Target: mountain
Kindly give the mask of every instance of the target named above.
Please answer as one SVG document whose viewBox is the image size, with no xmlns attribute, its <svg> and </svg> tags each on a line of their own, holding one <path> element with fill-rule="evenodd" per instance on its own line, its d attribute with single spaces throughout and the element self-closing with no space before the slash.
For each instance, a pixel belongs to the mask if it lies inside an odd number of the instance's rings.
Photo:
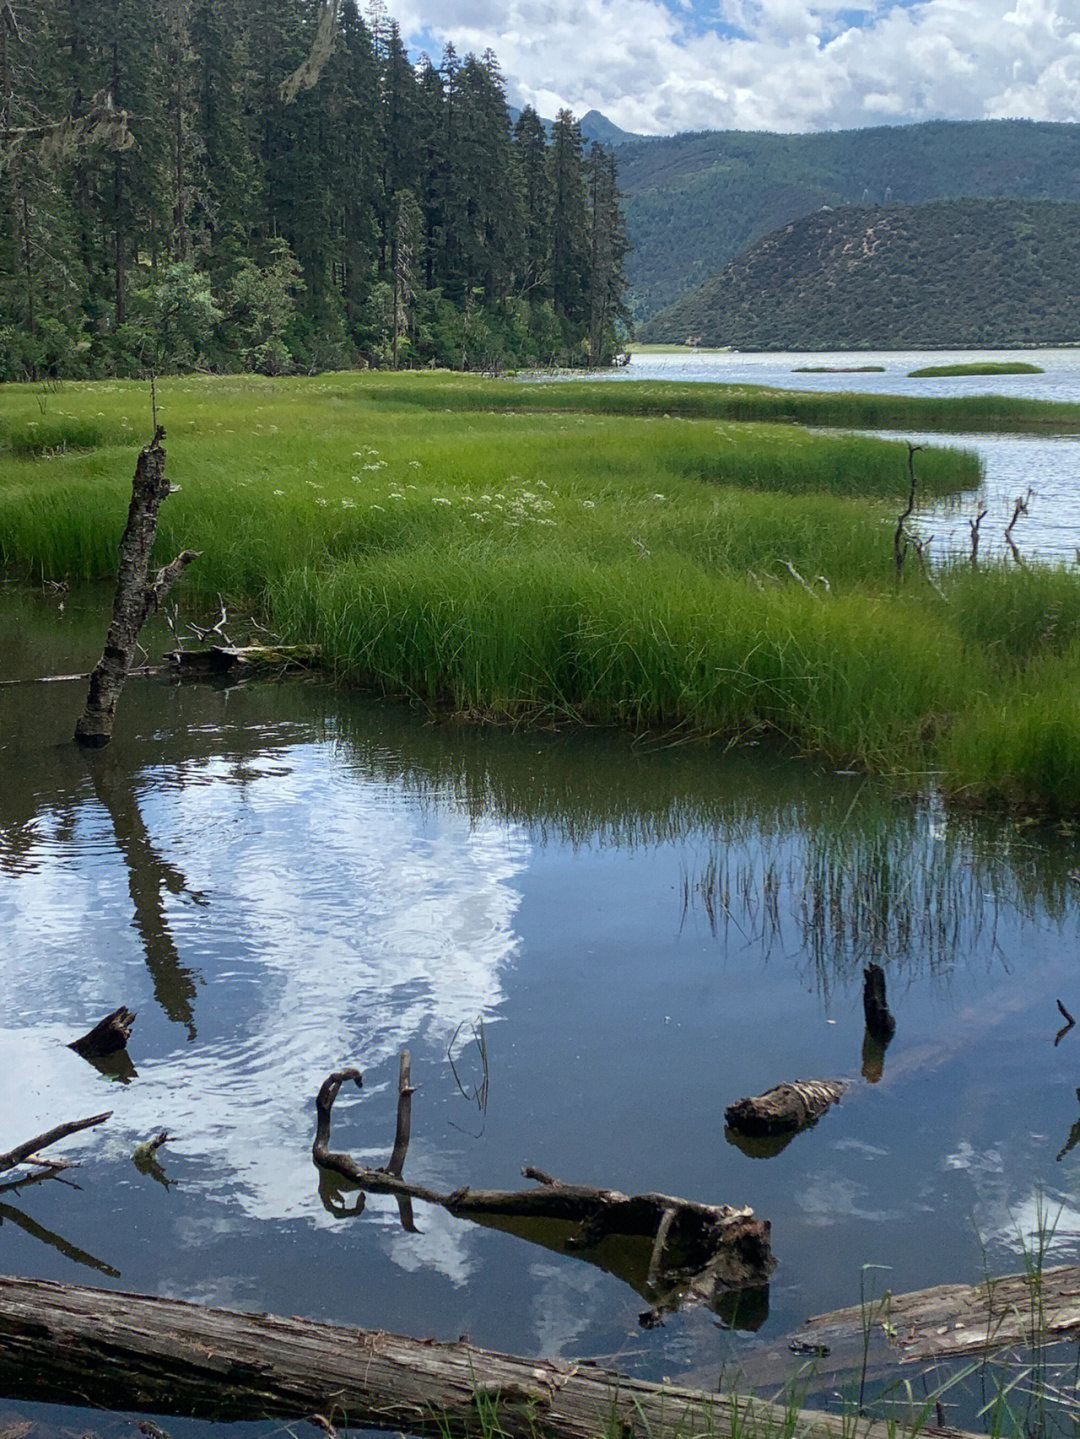
<svg viewBox="0 0 1080 1439">
<path fill-rule="evenodd" d="M 742 250 L 778 227 L 821 208 L 876 203 L 910 204 L 967 198 L 1007 198 L 1080 201 L 1080 125 L 1007 120 L 970 122 L 948 122 L 802 135 L 727 131 L 677 135 L 621 144 L 615 150 L 631 248 L 627 266 L 633 311 L 640 322 L 719 271 Z"/>
<path fill-rule="evenodd" d="M 622 130 L 600 112 L 591 108 L 580 119 L 582 135 L 586 143 L 598 142 L 610 149 L 630 143 L 647 144 L 651 137 L 636 134 Z"/>
<path fill-rule="evenodd" d="M 582 138 L 586 145 L 597 142 L 610 149 L 626 144 L 648 144 L 653 137 L 622 130 L 599 111 L 591 108 L 580 119 Z M 516 123 L 521 113 L 520 107 L 508 106 L 512 125 Z M 551 119 L 541 118 L 541 122 L 549 139 L 555 122 Z"/>
<path fill-rule="evenodd" d="M 707 346 L 730 345 L 739 349 L 871 349 L 1054 345 L 1080 343 L 1080 203 L 1003 200 L 965 200 L 909 206 L 878 206 L 820 210 L 788 224 L 759 241 L 717 275 L 642 326 L 642 340 L 683 341 L 692 336 Z"/>
</svg>

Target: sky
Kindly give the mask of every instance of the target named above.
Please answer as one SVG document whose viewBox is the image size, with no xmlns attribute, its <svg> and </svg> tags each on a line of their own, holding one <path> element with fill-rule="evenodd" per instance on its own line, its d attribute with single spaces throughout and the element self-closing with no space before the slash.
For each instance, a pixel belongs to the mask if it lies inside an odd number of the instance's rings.
<svg viewBox="0 0 1080 1439">
<path fill-rule="evenodd" d="M 438 58 L 447 40 L 462 54 L 492 48 L 500 59 L 511 104 L 530 103 L 549 118 L 564 104 L 580 116 L 594 107 L 624 129 L 644 133 L 733 128 L 799 132 L 939 119 L 1023 118 L 1080 122 L 1080 0 L 759 0 L 438 0 L 386 0 L 410 48 Z"/>
</svg>

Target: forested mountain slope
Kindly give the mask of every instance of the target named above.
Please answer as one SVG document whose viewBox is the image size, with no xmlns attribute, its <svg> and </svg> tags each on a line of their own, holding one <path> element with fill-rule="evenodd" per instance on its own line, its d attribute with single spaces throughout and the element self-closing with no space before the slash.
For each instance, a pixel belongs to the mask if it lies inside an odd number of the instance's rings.
<svg viewBox="0 0 1080 1439">
<path fill-rule="evenodd" d="M 616 153 L 631 248 L 627 269 L 634 313 L 640 319 L 658 311 L 718 271 L 737 254 L 779 226 L 826 205 L 903 204 L 962 198 L 1015 198 L 1080 201 L 1080 125 L 1012 121 L 944 122 L 805 135 L 785 135 L 729 131 L 679 135 L 619 146 Z"/>
<path fill-rule="evenodd" d="M 682 342 L 692 335 L 708 346 L 731 345 L 739 349 L 820 349 L 1056 345 L 1080 342 L 1080 203 L 999 200 L 944 202 L 913 206 L 857 207 L 820 211 L 786 225 L 751 247 L 717 275 L 642 326 L 641 339 Z"/>
</svg>

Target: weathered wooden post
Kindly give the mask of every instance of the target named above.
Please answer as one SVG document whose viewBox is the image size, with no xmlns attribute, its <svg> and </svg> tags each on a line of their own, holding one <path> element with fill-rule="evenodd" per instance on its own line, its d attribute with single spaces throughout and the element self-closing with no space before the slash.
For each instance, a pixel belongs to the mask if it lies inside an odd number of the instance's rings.
<svg viewBox="0 0 1080 1439">
<path fill-rule="evenodd" d="M 156 536 L 159 509 L 171 486 L 165 474 L 164 428 L 156 426 L 153 440 L 140 452 L 135 471 L 127 523 L 120 545 L 117 581 L 111 622 L 102 654 L 92 673 L 85 709 L 76 725 L 75 740 L 85 747 L 100 748 L 110 743 L 116 706 L 129 669 L 140 632 L 152 609 L 156 609 L 178 577 L 198 553 L 186 550 L 150 578 L 150 559 Z"/>
</svg>

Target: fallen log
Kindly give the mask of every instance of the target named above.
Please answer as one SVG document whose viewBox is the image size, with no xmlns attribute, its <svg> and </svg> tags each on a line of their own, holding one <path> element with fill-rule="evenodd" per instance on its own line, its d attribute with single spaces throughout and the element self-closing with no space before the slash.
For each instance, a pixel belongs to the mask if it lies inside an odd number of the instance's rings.
<svg viewBox="0 0 1080 1439">
<path fill-rule="evenodd" d="M 125 1049 L 136 1018 L 136 1013 L 122 1006 L 107 1015 L 82 1036 L 66 1046 L 87 1059 L 104 1058 Z"/>
<path fill-rule="evenodd" d="M 533 1167 L 523 1169 L 524 1177 L 537 1181 L 539 1188 L 520 1191 L 480 1190 L 466 1186 L 444 1193 L 403 1179 L 400 1172 L 404 1162 L 403 1134 L 408 1135 L 411 1119 L 403 1109 L 413 1094 L 407 1069 L 403 1069 L 400 1091 L 397 1140 L 391 1162 L 384 1168 L 372 1168 L 329 1148 L 332 1107 L 343 1083 L 363 1084 L 359 1070 L 333 1072 L 322 1084 L 316 1099 L 317 1128 L 312 1150 L 313 1163 L 368 1192 L 405 1196 L 442 1207 L 454 1216 L 510 1232 L 560 1252 L 574 1252 L 626 1280 L 655 1306 L 645 1322 L 687 1303 L 704 1303 L 719 1310 L 733 1291 L 762 1289 L 775 1265 L 769 1244 L 770 1223 L 755 1218 L 752 1209 L 698 1203 L 659 1193 L 628 1196 L 617 1191 L 564 1183 Z M 634 1247 L 611 1241 L 638 1241 Z"/>
<path fill-rule="evenodd" d="M 179 1301 L 26 1279 L 0 1277 L 0 1393 L 14 1399 L 225 1420 L 308 1419 L 326 1429 L 336 1423 L 445 1438 L 490 1435 L 495 1424 L 504 1439 L 594 1439 L 599 1432 L 664 1439 L 703 1433 L 722 1439 L 797 1433 L 801 1439 L 894 1439 L 905 1427 L 816 1411 L 793 1413 L 789 1406 L 647 1382 L 582 1363 L 521 1358 L 459 1343 L 442 1343 L 288 1317 L 241 1313 Z"/>
</svg>

